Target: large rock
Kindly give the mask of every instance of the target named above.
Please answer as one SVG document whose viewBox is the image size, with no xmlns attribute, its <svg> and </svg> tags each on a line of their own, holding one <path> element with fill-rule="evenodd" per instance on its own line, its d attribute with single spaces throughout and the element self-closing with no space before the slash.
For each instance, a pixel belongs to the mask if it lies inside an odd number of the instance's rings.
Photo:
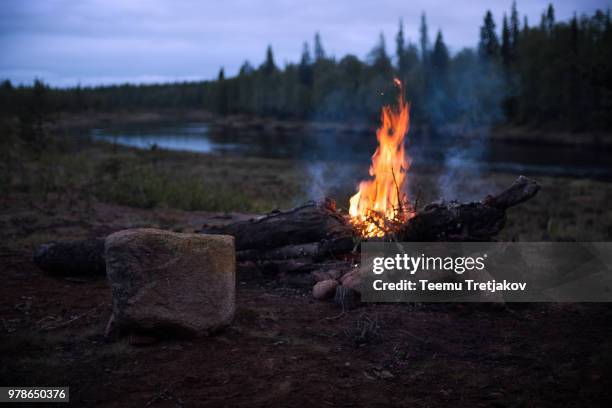
<svg viewBox="0 0 612 408">
<path fill-rule="evenodd" d="M 231 323 L 235 309 L 235 260 L 234 237 L 221 235 L 185 234 L 153 229 L 133 229 L 117 232 L 107 237 L 105 244 L 105 253 L 107 276 L 111 286 L 113 301 L 113 328 L 135 332 L 147 332 L 159 335 L 182 334 L 200 334 L 208 332 Z"/>
</svg>

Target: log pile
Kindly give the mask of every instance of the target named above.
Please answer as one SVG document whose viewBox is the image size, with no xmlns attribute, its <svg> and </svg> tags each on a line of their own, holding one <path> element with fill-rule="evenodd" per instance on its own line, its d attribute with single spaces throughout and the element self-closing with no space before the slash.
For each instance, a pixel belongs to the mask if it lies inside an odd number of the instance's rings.
<svg viewBox="0 0 612 408">
<path fill-rule="evenodd" d="M 318 202 L 311 202 L 287 211 L 276 211 L 255 219 L 233 223 L 225 226 L 204 227 L 200 233 L 230 235 L 234 236 L 238 262 L 252 261 L 268 271 L 273 270 L 282 274 L 292 272 L 309 272 L 319 269 L 345 268 L 345 256 L 353 251 L 355 244 L 354 230 L 343 215 L 337 211 L 335 202 L 329 198 Z"/>
<path fill-rule="evenodd" d="M 241 266 L 254 265 L 257 269 L 283 277 L 300 275 L 305 278 L 300 281 L 312 285 L 329 279 L 338 282 L 336 301 L 346 307 L 345 299 L 354 298 L 355 293 L 348 293 L 358 289 L 355 265 L 358 261 L 360 239 L 345 215 L 338 212 L 334 200 L 326 199 L 319 202 L 311 202 L 287 211 L 276 211 L 254 219 L 232 223 L 224 226 L 205 226 L 198 232 L 209 234 L 221 234 L 234 236 L 239 272 Z M 491 241 L 502 229 L 506 219 L 506 210 L 531 198 L 538 192 L 540 187 L 534 180 L 521 176 L 509 188 L 495 195 L 489 195 L 479 202 L 464 203 L 454 202 L 436 202 L 423 207 L 397 231 L 384 239 L 400 241 Z M 104 256 L 102 239 L 79 242 L 47 245 L 35 252 L 34 260 L 41 269 L 57 274 L 100 274 Z M 336 284 L 328 283 L 318 286 L 329 288 Z"/>
<path fill-rule="evenodd" d="M 345 216 L 338 213 L 332 199 L 326 199 L 318 203 L 312 202 L 288 211 L 277 211 L 253 220 L 243 221 L 220 227 L 204 227 L 201 232 L 206 233 L 233 235 L 236 239 L 237 257 L 238 262 L 255 262 L 259 268 L 277 273 L 281 276 L 299 273 L 311 273 L 311 283 L 320 282 L 330 279 L 340 282 L 336 290 L 336 302 L 344 307 L 348 305 L 347 299 L 356 297 L 350 292 L 358 290 L 358 280 L 354 264 L 357 260 L 354 255 L 358 252 L 360 240 Z M 535 196 L 540 188 L 539 183 L 521 175 L 510 187 L 495 195 L 489 195 L 480 202 L 460 203 L 455 201 L 430 203 L 422 209 L 394 234 L 384 239 L 399 241 L 490 241 L 503 229 L 506 219 L 506 210 Z"/>
</svg>

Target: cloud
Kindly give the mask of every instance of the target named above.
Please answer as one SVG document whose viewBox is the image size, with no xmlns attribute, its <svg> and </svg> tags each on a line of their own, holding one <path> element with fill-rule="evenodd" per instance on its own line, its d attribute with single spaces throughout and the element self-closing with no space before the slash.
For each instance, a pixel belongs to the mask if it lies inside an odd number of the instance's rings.
<svg viewBox="0 0 612 408">
<path fill-rule="evenodd" d="M 0 3 L 0 74 L 16 82 L 30 82 L 33 72 L 55 85 L 91 84 L 141 80 L 150 81 L 215 77 L 220 67 L 224 66 L 229 74 L 234 74 L 246 58 L 256 65 L 262 62 L 267 44 L 273 45 L 277 63 L 298 60 L 303 40 L 311 41 L 316 31 L 321 33 L 326 51 L 338 57 L 351 53 L 363 58 L 375 43 L 380 32 L 384 32 L 390 52 L 399 19 L 403 17 L 407 37 L 417 42 L 420 13 L 427 12 L 431 38 L 440 27 L 452 51 L 475 45 L 482 16 L 487 8 L 491 8 L 499 22 L 502 13 L 510 9 L 511 1 L 471 1 L 469 7 L 451 0 L 375 1 L 356 0 L 348 1 L 313 0 L 306 2 L 287 0 L 252 1 L 228 0 L 217 2 L 152 0 L 148 1 L 96 0 L 69 1 L 5 0 Z M 574 11 L 591 13 L 595 8 L 607 7 L 605 1 L 557 1 L 555 5 L 559 19 L 569 18 Z M 519 12 L 528 15 L 531 23 L 537 23 L 547 1 L 518 2 Z"/>
</svg>

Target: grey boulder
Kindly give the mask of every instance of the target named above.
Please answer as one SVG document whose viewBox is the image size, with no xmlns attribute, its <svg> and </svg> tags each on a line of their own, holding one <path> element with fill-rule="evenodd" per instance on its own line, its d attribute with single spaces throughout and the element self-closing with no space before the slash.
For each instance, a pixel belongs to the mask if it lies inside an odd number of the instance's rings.
<svg viewBox="0 0 612 408">
<path fill-rule="evenodd" d="M 204 334 L 231 323 L 235 309 L 235 260 L 234 237 L 224 235 L 185 234 L 153 229 L 131 229 L 117 232 L 107 237 L 105 243 L 106 273 L 111 287 L 113 302 L 112 328 L 124 331 L 153 333 L 159 335 L 190 334 Z"/>
</svg>

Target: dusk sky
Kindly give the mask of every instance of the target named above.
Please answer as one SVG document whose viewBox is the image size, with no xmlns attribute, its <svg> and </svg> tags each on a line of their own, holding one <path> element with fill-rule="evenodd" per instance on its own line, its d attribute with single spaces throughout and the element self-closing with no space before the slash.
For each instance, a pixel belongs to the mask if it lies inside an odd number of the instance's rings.
<svg viewBox="0 0 612 408">
<path fill-rule="evenodd" d="M 272 45 L 277 64 L 298 60 L 305 39 L 311 43 L 315 32 L 320 31 L 326 53 L 338 57 L 351 53 L 363 58 L 375 44 L 381 31 L 385 34 L 388 52 L 393 52 L 399 18 L 403 18 L 407 37 L 415 43 L 418 39 L 418 27 L 421 13 L 426 12 L 431 40 L 441 27 L 446 42 L 452 52 L 477 44 L 479 28 L 486 9 L 491 8 L 499 28 L 503 13 L 509 11 L 512 1 L 477 0 L 460 2 L 456 0 L 350 1 L 315 0 L 308 1 L 278 0 L 257 1 L 235 0 L 215 1 L 167 0 L 134 1 L 122 0 L 1 0 L 0 5 L 0 78 L 7 78 L 16 83 L 31 82 L 36 76 L 55 86 L 89 85 L 128 82 L 160 82 L 214 78 L 222 65 L 228 75 L 234 75 L 245 59 L 255 66 L 262 62 L 267 44 Z M 558 20 L 566 20 L 576 12 L 590 14 L 597 8 L 609 9 L 611 1 L 593 0 L 560 0 L 553 2 Z M 519 14 L 528 16 L 530 24 L 537 24 L 548 0 L 517 1 Z"/>
</svg>

